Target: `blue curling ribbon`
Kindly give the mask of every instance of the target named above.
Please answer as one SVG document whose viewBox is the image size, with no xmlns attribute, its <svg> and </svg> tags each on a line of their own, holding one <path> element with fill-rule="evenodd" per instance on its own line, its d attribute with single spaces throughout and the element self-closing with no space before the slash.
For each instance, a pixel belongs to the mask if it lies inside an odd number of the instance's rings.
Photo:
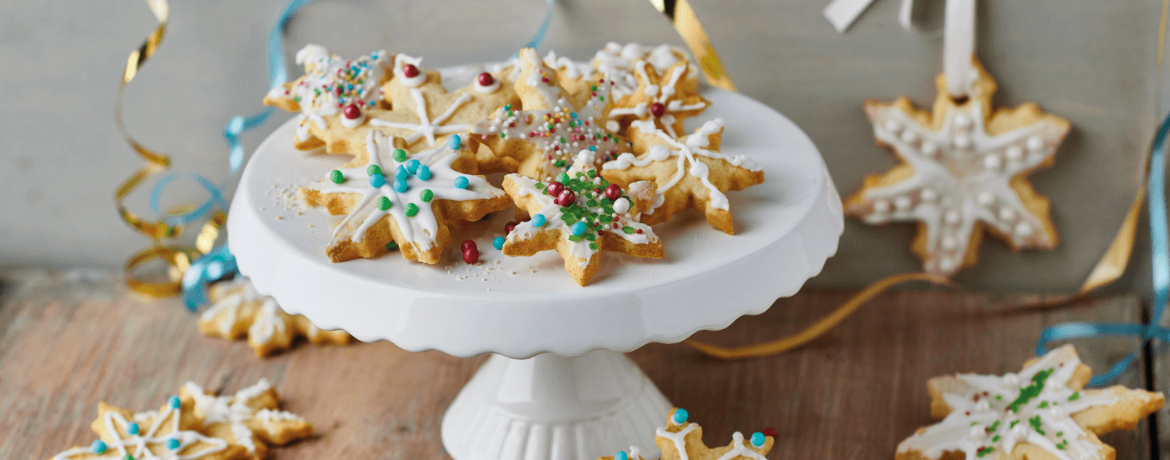
<svg viewBox="0 0 1170 460">
<path fill-rule="evenodd" d="M 541 25 L 532 38 L 523 46 L 527 48 L 539 48 L 544 39 L 554 14 L 556 5 L 556 0 L 545 0 L 546 7 L 546 11 Z"/>
<path fill-rule="evenodd" d="M 1046 328 L 1041 332 L 1036 352 L 1038 356 L 1047 353 L 1047 343 L 1058 341 L 1109 336 L 1140 337 L 1141 341 L 1134 351 L 1114 364 L 1106 373 L 1093 376 L 1088 385 L 1099 386 L 1111 382 L 1123 373 L 1136 359 L 1147 341 L 1154 339 L 1170 342 L 1170 329 L 1159 325 L 1170 294 L 1170 230 L 1168 232 L 1165 179 L 1165 153 L 1167 137 L 1170 132 L 1170 115 L 1169 113 L 1158 128 L 1150 154 L 1147 184 L 1149 221 L 1152 252 L 1152 277 L 1154 292 L 1153 314 L 1149 324 L 1113 323 L 1093 323 L 1083 322 L 1062 324 Z"/>
</svg>

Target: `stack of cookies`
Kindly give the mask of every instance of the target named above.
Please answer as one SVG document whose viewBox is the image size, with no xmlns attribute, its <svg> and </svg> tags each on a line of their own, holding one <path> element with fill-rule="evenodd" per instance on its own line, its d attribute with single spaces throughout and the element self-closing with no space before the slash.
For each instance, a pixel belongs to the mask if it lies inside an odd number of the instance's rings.
<svg viewBox="0 0 1170 460">
<path fill-rule="evenodd" d="M 313 44 L 297 53 L 297 62 L 305 66 L 305 76 L 270 91 L 264 103 L 299 113 L 296 148 L 349 155 L 353 158 L 336 170 L 322 172 L 323 179 L 303 186 L 299 193 L 308 204 L 342 216 L 325 251 L 332 262 L 378 257 L 395 248 L 408 260 L 437 265 L 452 240 L 450 227 L 513 207 L 524 221 L 507 225 L 496 244 L 506 256 L 529 256 L 545 250 L 558 250 L 574 280 L 584 287 L 598 270 L 602 249 L 647 258 L 664 258 L 663 243 L 651 228 L 690 208 L 702 212 L 712 226 L 728 234 L 735 233 L 726 193 L 764 182 L 764 172 L 746 156 L 719 154 L 723 124 L 721 119 L 707 120 L 691 135 L 684 131 L 684 120 L 700 114 L 711 104 L 698 94 L 698 71 L 682 50 L 664 45 L 654 48 L 609 43 L 587 66 L 550 53 L 543 58 L 533 49 L 522 49 L 517 58 L 479 74 L 470 85 L 450 91 L 443 86 L 439 72 L 421 67 L 422 58 L 378 51 L 356 59 L 342 59 Z M 491 181 L 484 174 L 504 173 L 502 181 Z"/>
</svg>

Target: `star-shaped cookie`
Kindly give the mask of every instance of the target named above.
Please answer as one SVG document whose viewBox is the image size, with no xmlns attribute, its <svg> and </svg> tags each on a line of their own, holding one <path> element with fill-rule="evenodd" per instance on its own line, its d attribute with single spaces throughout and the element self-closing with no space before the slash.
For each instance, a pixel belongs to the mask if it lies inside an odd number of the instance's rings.
<svg viewBox="0 0 1170 460">
<path fill-rule="evenodd" d="M 690 60 L 689 56 L 685 50 L 665 44 L 654 47 L 650 47 L 635 43 L 622 44 L 610 42 L 597 52 L 591 62 L 595 72 L 594 76 L 613 81 L 612 93 L 614 98 L 619 100 L 635 92 L 638 84 L 635 74 L 635 63 L 640 60 L 645 60 L 660 74 L 679 62 Z M 698 84 L 698 72 L 694 72 L 685 77 L 681 89 L 688 92 L 695 92 Z"/>
<path fill-rule="evenodd" d="M 904 97 L 890 103 L 867 101 L 864 108 L 873 125 L 877 143 L 889 147 L 902 162 L 884 174 L 867 176 L 860 190 L 845 202 L 845 212 L 871 224 L 905 221 L 918 222 L 919 232 L 911 248 L 923 260 L 926 271 L 947 276 L 955 275 L 962 267 L 975 265 L 984 229 L 1007 242 L 1013 249 L 1032 248 L 1052 249 L 1058 242 L 1058 235 L 1049 218 L 1049 200 L 1034 191 L 1026 177 L 1031 171 L 1052 165 L 1054 154 L 1071 127 L 1066 120 L 1044 113 L 1034 104 L 1028 103 L 1013 109 L 995 109 L 991 102 L 997 84 L 976 60 L 973 67 L 978 74 L 966 100 L 956 101 L 947 93 L 944 75 L 937 76 L 938 95 L 932 112 L 918 110 Z"/>
<path fill-rule="evenodd" d="M 461 220 L 476 221 L 491 212 L 507 208 L 512 204 L 503 191 L 491 185 L 481 176 L 460 173 L 450 166 L 459 158 L 460 137 L 455 136 L 433 148 L 409 156 L 404 149 L 395 149 L 392 138 L 378 131 L 368 132 L 366 162 L 359 167 L 343 168 L 330 172 L 325 179 L 302 188 L 300 192 L 310 206 L 325 206 L 331 214 L 346 216 L 334 229 L 332 240 L 325 252 L 333 262 L 340 262 L 360 257 L 373 258 L 385 253 L 389 243 L 396 242 L 405 258 L 431 264 L 437 263 L 451 238 L 447 222 Z"/>
<path fill-rule="evenodd" d="M 657 128 L 663 130 L 672 138 L 680 137 L 684 132 L 684 119 L 700 114 L 710 103 L 693 91 L 686 90 L 684 84 L 692 71 L 689 61 L 683 60 L 673 65 L 660 75 L 646 60 L 638 60 L 634 65 L 635 73 L 638 83 L 637 90 L 619 100 L 609 114 L 612 123 L 616 123 L 621 126 L 611 126 L 610 130 L 616 132 L 634 120 L 652 121 Z"/>
<path fill-rule="evenodd" d="M 662 453 L 661 460 L 766 460 L 765 456 L 774 445 L 776 434 L 775 430 L 770 428 L 752 434 L 746 441 L 740 432 L 734 432 L 732 442 L 727 446 L 708 448 L 702 440 L 702 429 L 699 425 L 688 421 L 689 415 L 685 409 L 675 408 L 668 416 L 668 423 L 666 427 L 659 428 L 656 433 L 655 442 Z M 629 452 L 622 452 L 610 457 L 600 457 L 599 460 L 642 460 L 637 447 L 631 447 Z"/>
<path fill-rule="evenodd" d="M 302 150 L 312 150 L 326 145 L 333 133 L 355 129 L 365 121 L 365 114 L 391 108 L 389 102 L 383 98 L 383 84 L 391 79 L 388 63 L 395 59 L 384 51 L 376 51 L 368 55 L 352 60 L 330 55 L 326 49 L 318 45 L 309 44 L 297 53 L 296 62 L 305 66 L 305 75 L 293 81 L 274 88 L 266 95 L 263 103 L 292 112 L 300 112 L 300 121 L 294 143 L 295 147 Z M 335 145 L 327 151 L 335 153 L 350 153 L 345 149 Z"/>
<path fill-rule="evenodd" d="M 211 306 L 201 314 L 198 324 L 199 329 L 204 335 L 234 340 L 246 336 L 249 345 L 258 356 L 265 357 L 277 352 L 289 349 L 297 338 L 304 337 L 312 344 L 329 344 L 342 345 L 351 343 L 352 337 L 344 331 L 327 331 L 317 328 L 303 315 L 290 315 L 284 312 L 273 298 L 260 295 L 246 277 L 238 276 L 232 280 L 214 284 L 210 290 Z"/>
<path fill-rule="evenodd" d="M 695 133 L 678 140 L 659 129 L 651 121 L 635 121 L 630 126 L 630 134 L 636 151 L 642 154 L 623 153 L 618 158 L 603 165 L 602 174 L 606 179 L 618 184 L 627 184 L 642 180 L 656 181 L 657 187 L 654 203 L 642 213 L 642 221 L 651 225 L 666 222 L 676 213 L 691 208 L 704 213 L 709 224 L 728 234 L 735 234 L 726 191 L 743 189 L 764 182 L 764 171 L 754 162 L 743 155 L 725 155 L 718 152 L 724 124 L 721 119 L 706 121 Z"/>
<path fill-rule="evenodd" d="M 572 96 L 560 85 L 557 72 L 546 66 L 534 49 L 526 48 L 519 53 L 518 65 L 520 70 L 515 85 L 523 110 L 513 105 L 506 106 L 490 118 L 479 121 L 472 126 L 470 143 L 472 152 L 478 151 L 481 144 L 486 146 L 491 155 L 497 159 L 502 172 L 517 172 L 525 176 L 539 180 L 550 180 L 569 168 L 577 154 L 583 150 L 592 152 L 596 165 L 615 156 L 629 144 L 605 129 L 607 114 L 612 103 L 609 94 L 609 82 L 595 81 L 590 87 L 589 99 L 580 103 L 572 103 Z"/>
<path fill-rule="evenodd" d="M 141 459 L 188 460 L 247 460 L 251 458 L 243 446 L 200 432 L 201 423 L 193 413 L 194 402 L 172 395 L 160 410 L 137 413 L 99 402 L 97 419 L 93 422 L 92 429 L 99 438 L 88 447 L 75 447 L 54 456 L 49 460 L 110 459 L 123 460 L 127 458 Z"/>
<path fill-rule="evenodd" d="M 943 419 L 934 425 L 920 429 L 898 446 L 896 460 L 933 460 L 956 458 L 992 460 L 1105 460 L 1115 458 L 1114 449 L 1098 440 L 1097 435 L 1121 429 L 1133 429 L 1139 421 L 1163 406 L 1164 397 L 1161 393 L 1130 389 L 1119 385 L 1102 389 L 1084 389 L 1092 371 L 1082 363 L 1071 345 L 1065 345 L 1027 363 L 1020 373 L 1001 376 L 962 374 L 931 379 L 928 383 L 932 416 Z"/>
<path fill-rule="evenodd" d="M 505 176 L 503 187 L 519 207 L 531 216 L 529 220 L 517 224 L 506 238 L 502 251 L 507 256 L 530 256 L 546 250 L 557 250 L 564 260 L 566 269 L 580 286 L 586 285 L 599 268 L 601 250 L 624 253 L 638 257 L 659 258 L 665 257 L 662 242 L 648 225 L 638 222 L 638 211 L 653 199 L 654 184 L 649 182 L 632 183 L 626 190 L 601 178 L 593 165 L 592 152 L 582 151 L 570 169 L 552 181 L 542 182 L 515 173 Z"/>
<path fill-rule="evenodd" d="M 181 399 L 193 401 L 192 414 L 204 425 L 204 431 L 213 436 L 244 447 L 252 460 L 262 460 L 268 457 L 269 445 L 282 446 L 307 437 L 313 433 L 313 426 L 300 417 L 287 411 L 279 410 L 279 395 L 266 379 L 261 379 L 257 384 L 241 390 L 232 396 L 217 396 L 204 390 L 201 386 L 193 382 L 187 382 L 180 390 Z"/>
</svg>

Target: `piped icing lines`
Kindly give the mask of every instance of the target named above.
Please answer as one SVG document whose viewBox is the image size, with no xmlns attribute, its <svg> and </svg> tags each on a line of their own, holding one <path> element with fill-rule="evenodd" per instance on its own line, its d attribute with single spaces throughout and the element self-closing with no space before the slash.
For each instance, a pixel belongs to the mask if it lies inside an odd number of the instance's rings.
<svg viewBox="0 0 1170 460">
<path fill-rule="evenodd" d="M 598 270 L 600 262 L 599 253 L 603 250 L 619 252 L 639 257 L 662 258 L 664 254 L 662 243 L 649 226 L 638 221 L 638 210 L 652 199 L 654 185 L 648 181 L 631 184 L 628 192 L 600 177 L 592 163 L 591 151 L 582 151 L 573 166 L 552 181 L 542 182 L 517 174 L 506 175 L 503 186 L 518 206 L 532 217 L 527 221 L 519 223 L 508 235 L 502 249 L 504 254 L 510 256 L 529 256 L 545 250 L 557 250 L 564 260 L 566 269 L 579 285 L 584 286 Z"/>
<path fill-rule="evenodd" d="M 688 61 L 681 61 L 667 69 L 661 74 L 652 68 L 648 61 L 638 60 L 634 66 L 638 83 L 637 90 L 619 100 L 609 114 L 612 125 L 608 129 L 615 132 L 620 131 L 619 121 L 624 121 L 627 126 L 630 120 L 649 120 L 672 137 L 678 137 L 684 132 L 683 119 L 700 114 L 710 103 L 693 91 L 688 91 L 681 85 L 692 70 Z"/>
<path fill-rule="evenodd" d="M 1041 112 L 1036 105 L 1029 103 L 1014 109 L 993 110 L 991 98 L 995 90 L 995 81 L 976 63 L 980 77 L 971 90 L 970 99 L 959 104 L 948 95 L 942 74 L 937 79 L 939 91 L 933 112 L 916 110 L 907 98 L 901 98 L 892 103 L 866 101 L 865 110 L 873 125 L 876 142 L 890 148 L 902 162 L 886 173 L 867 177 L 862 188 L 846 201 L 846 212 L 871 224 L 914 221 L 919 223 L 920 231 L 913 247 L 929 272 L 950 276 L 975 263 L 984 227 L 1014 248 L 1054 248 L 1059 239 L 1049 217 L 1049 201 L 1034 191 L 1025 176 L 1038 168 L 1051 165 L 1054 155 L 1070 128 L 1068 121 Z"/>
<path fill-rule="evenodd" d="M 345 59 L 329 54 L 324 47 L 310 44 L 296 54 L 296 63 L 305 65 L 305 75 L 292 82 L 274 88 L 266 95 L 264 103 L 300 113 L 300 122 L 297 132 L 297 147 L 308 149 L 319 147 L 322 143 L 323 133 L 337 123 L 350 130 L 361 125 L 366 119 L 365 112 L 380 109 L 383 96 L 381 86 L 391 77 L 386 67 L 389 57 L 385 51 L 379 51 L 354 59 Z"/>
<path fill-rule="evenodd" d="M 660 74 L 679 62 L 689 61 L 689 56 L 684 50 L 664 44 L 654 47 L 645 46 L 635 43 L 623 45 L 611 41 L 596 53 L 592 61 L 594 73 L 614 82 L 612 92 L 615 99 L 620 99 L 635 92 L 639 83 L 635 74 L 635 65 L 638 60 L 645 60 Z M 694 73 L 687 76 L 683 82 L 683 89 L 693 92 L 697 89 L 698 75 Z"/>
<path fill-rule="evenodd" d="M 200 424 L 191 413 L 191 403 L 182 401 L 178 396 L 171 396 L 160 410 L 135 413 L 100 403 L 98 409 L 99 417 L 91 426 L 99 438 L 88 447 L 76 447 L 53 456 L 50 460 L 72 460 L 102 458 L 107 459 L 124 459 L 128 456 L 137 460 L 152 459 L 181 460 L 244 460 L 249 458 L 245 447 L 194 430 Z"/>
<path fill-rule="evenodd" d="M 283 445 L 310 436 L 313 431 L 312 426 L 299 416 L 279 409 L 279 397 L 267 379 L 261 379 L 254 385 L 243 389 L 231 396 L 223 395 L 217 396 L 204 390 L 201 386 L 193 382 L 187 382 L 180 390 L 181 397 L 194 401 L 193 415 L 201 421 L 205 431 L 214 436 L 242 446 L 254 460 L 261 460 L 267 457 L 268 445 Z"/>
<path fill-rule="evenodd" d="M 610 102 L 607 82 L 599 81 L 592 84 L 586 101 L 574 106 L 567 91 L 559 85 L 557 73 L 543 64 L 535 50 L 527 48 L 520 52 L 519 65 L 521 70 L 515 83 L 515 90 L 521 100 L 523 112 L 513 105 L 505 106 L 493 116 L 475 123 L 471 129 L 471 150 L 476 152 L 479 144 L 485 144 L 496 158 L 509 160 L 501 162 L 504 172 L 515 172 L 539 180 L 548 180 L 567 170 L 578 153 L 585 149 L 593 153 L 595 165 L 613 158 L 629 144 L 605 129 Z"/>
<path fill-rule="evenodd" d="M 201 314 L 198 324 L 200 330 L 204 335 L 232 340 L 246 336 L 249 345 L 258 356 L 264 357 L 289 348 L 298 337 L 305 337 L 310 342 L 316 344 L 348 344 L 353 339 L 343 331 L 327 331 L 317 328 L 303 316 L 286 314 L 273 298 L 259 294 L 247 278 L 238 276 L 232 280 L 215 283 L 210 290 L 211 306 Z"/>
<path fill-rule="evenodd" d="M 392 138 L 376 131 L 368 134 L 366 163 L 358 167 L 335 169 L 324 179 L 301 189 L 306 201 L 312 206 L 326 206 L 331 214 L 345 214 L 344 219 L 336 226 L 327 253 L 334 263 L 360 257 L 375 257 L 385 252 L 387 243 L 396 242 L 407 259 L 433 264 L 438 262 L 443 249 L 451 240 L 446 223 L 448 219 L 478 220 L 488 213 L 508 207 L 510 202 L 502 190 L 492 186 L 481 176 L 460 173 L 450 166 L 460 157 L 461 138 L 455 135 L 437 147 L 408 156 L 405 150 L 394 148 Z"/>
<path fill-rule="evenodd" d="M 774 429 L 770 428 L 754 433 L 747 440 L 741 432 L 734 432 L 732 442 L 726 446 L 710 448 L 702 442 L 702 428 L 698 425 L 687 421 L 688 414 L 683 408 L 673 410 L 669 415 L 667 427 L 657 428 L 655 442 L 661 451 L 663 460 L 765 460 L 775 441 L 776 434 Z M 611 457 L 602 457 L 598 460 L 641 460 L 637 448 L 631 446 L 630 453 L 620 452 Z"/>
<path fill-rule="evenodd" d="M 626 184 L 641 180 L 654 180 L 658 186 L 653 204 L 643 212 L 643 221 L 652 225 L 668 221 L 674 214 L 690 207 L 704 213 L 712 226 L 729 234 L 735 233 L 726 192 L 741 189 L 764 182 L 764 173 L 754 161 L 742 155 L 725 155 L 718 152 L 723 126 L 721 118 L 706 122 L 693 134 L 678 140 L 657 128 L 653 122 L 643 120 L 632 122 L 630 130 L 635 149 L 643 154 L 623 153 L 616 159 L 603 165 L 602 172 L 606 179 L 619 184 Z"/>
<path fill-rule="evenodd" d="M 958 452 L 967 460 L 1022 458 L 1021 455 L 1033 460 L 1095 460 L 1113 458 L 1113 449 L 1099 441 L 1097 435 L 1123 427 L 1134 427 L 1138 421 L 1161 407 L 1163 403 L 1163 394 L 1115 386 L 1105 389 L 1083 389 L 1092 371 L 1081 362 L 1071 345 L 1065 345 L 1026 365 L 1020 373 L 999 376 L 966 374 L 932 379 L 928 386 L 933 399 L 932 406 L 936 417 L 945 417 L 937 424 L 921 429 L 898 446 L 898 460 L 942 458 L 946 452 Z"/>
</svg>

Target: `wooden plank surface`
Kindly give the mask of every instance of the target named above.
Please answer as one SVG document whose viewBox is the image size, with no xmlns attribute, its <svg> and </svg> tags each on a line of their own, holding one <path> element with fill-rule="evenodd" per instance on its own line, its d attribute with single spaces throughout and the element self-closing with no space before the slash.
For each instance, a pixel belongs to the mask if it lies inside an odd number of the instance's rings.
<svg viewBox="0 0 1170 460">
<path fill-rule="evenodd" d="M 94 438 L 89 429 L 98 400 L 133 409 L 155 408 L 187 379 L 232 392 L 263 377 L 272 380 L 284 398 L 286 408 L 311 420 L 320 432 L 314 438 L 273 452 L 279 459 L 358 458 L 389 459 L 446 459 L 438 434 L 443 411 L 483 359 L 458 359 L 435 352 L 412 354 L 385 343 L 338 347 L 303 346 L 275 358 L 259 360 L 244 343 L 205 338 L 197 333 L 194 319 L 173 300 L 151 301 L 128 294 L 109 273 L 8 271 L 0 297 L 0 458 L 45 458 L 69 446 L 87 444 Z M 1016 370 L 1032 353 L 1036 336 L 1043 326 L 1065 321 L 1140 321 L 1143 308 L 1134 295 L 1091 300 L 1055 311 L 1013 312 L 1002 306 L 1029 300 L 1028 296 L 1002 297 L 971 293 L 898 291 L 882 295 L 828 335 L 799 351 L 776 357 L 729 363 L 704 358 L 685 346 L 652 344 L 630 354 L 673 403 L 688 409 L 704 428 L 708 444 L 726 444 L 733 432 L 775 427 L 780 438 L 770 459 L 889 459 L 898 441 L 930 421 L 924 380 L 935 375 L 957 372 L 1001 373 Z M 747 344 L 796 331 L 845 300 L 851 292 L 813 290 L 782 301 L 762 316 L 743 318 L 724 331 L 699 333 L 696 338 L 720 344 Z M 1117 448 L 1119 460 L 1148 460 L 1158 441 L 1145 421 L 1134 431 L 1105 435 L 1104 440 Z M 1132 340 L 1101 340 L 1080 347 L 1087 363 L 1100 367 L 1130 351 Z M 1147 386 L 1145 366 L 1129 370 L 1121 382 L 1134 387 Z M 1158 376 L 1167 371 L 1156 359 Z M 1170 423 L 1161 422 L 1163 438 Z"/>
</svg>

